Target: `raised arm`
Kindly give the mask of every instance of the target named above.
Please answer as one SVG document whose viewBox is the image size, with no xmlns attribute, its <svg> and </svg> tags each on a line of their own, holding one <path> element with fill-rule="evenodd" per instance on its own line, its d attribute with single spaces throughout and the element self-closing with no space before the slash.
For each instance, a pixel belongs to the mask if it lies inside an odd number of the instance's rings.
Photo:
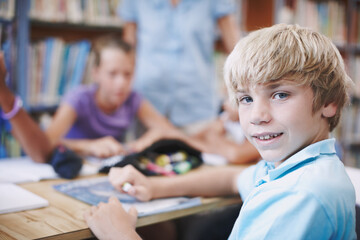
<svg viewBox="0 0 360 240">
<path fill-rule="evenodd" d="M 14 116 L 9 119 L 12 126 L 12 134 L 19 142 L 27 155 L 29 155 L 33 161 L 42 163 L 47 162 L 52 152 L 52 148 L 49 140 L 44 132 L 40 128 L 36 122 L 29 116 L 22 107 Z M 0 107 L 4 113 L 9 113 L 14 107 L 15 100 L 15 96 L 6 85 L 5 81 L 6 71 L 3 54 L 4 53 L 0 52 Z"/>
</svg>

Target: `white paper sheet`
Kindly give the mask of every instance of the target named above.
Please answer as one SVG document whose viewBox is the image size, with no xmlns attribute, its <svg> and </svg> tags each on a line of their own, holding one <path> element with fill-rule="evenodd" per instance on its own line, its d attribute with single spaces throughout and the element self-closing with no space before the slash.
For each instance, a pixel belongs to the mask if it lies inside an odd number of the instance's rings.
<svg viewBox="0 0 360 240">
<path fill-rule="evenodd" d="M 48 201 L 37 195 L 21 187 L 11 183 L 0 183 L 0 214 L 20 211 L 44 207 L 49 205 Z"/>
</svg>

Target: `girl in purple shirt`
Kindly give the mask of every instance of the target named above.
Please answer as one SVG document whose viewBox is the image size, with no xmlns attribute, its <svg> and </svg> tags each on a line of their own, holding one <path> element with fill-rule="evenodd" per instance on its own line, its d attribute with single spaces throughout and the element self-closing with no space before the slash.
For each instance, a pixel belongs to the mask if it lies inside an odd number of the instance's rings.
<svg viewBox="0 0 360 240">
<path fill-rule="evenodd" d="M 130 45 L 113 36 L 107 36 L 99 38 L 94 47 L 95 57 L 95 65 L 93 70 L 93 74 L 95 81 L 94 85 L 82 86 L 66 95 L 57 111 L 51 124 L 47 130 L 47 133 L 54 146 L 60 142 L 75 151 L 83 155 L 89 155 L 99 157 L 107 157 L 118 154 L 124 154 L 130 149 L 134 151 L 138 151 L 149 145 L 154 141 L 160 138 L 173 133 L 176 135 L 180 134 L 168 121 L 168 120 L 157 112 L 148 101 L 144 99 L 138 94 L 132 91 L 132 83 L 135 59 L 134 53 Z M 144 135 L 135 141 L 125 145 L 121 143 L 124 139 L 124 134 L 132 122 L 137 117 L 148 130 Z"/>
</svg>

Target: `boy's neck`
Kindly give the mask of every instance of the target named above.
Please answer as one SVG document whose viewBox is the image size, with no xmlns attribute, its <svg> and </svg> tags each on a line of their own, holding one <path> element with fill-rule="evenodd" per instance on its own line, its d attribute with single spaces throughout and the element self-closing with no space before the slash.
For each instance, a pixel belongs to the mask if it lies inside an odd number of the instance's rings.
<svg viewBox="0 0 360 240">
<path fill-rule="evenodd" d="M 330 132 L 327 137 L 322 138 L 307 145 L 306 145 L 302 148 L 290 155 L 283 160 L 275 162 L 274 163 L 275 168 L 277 168 L 279 166 L 288 159 L 297 153 L 310 146 L 311 145 L 316 143 L 330 138 Z"/>
</svg>

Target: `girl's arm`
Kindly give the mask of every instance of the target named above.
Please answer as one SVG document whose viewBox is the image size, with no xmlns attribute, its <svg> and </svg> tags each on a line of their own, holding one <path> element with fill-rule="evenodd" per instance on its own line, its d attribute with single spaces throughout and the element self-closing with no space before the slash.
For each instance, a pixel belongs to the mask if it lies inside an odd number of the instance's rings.
<svg viewBox="0 0 360 240">
<path fill-rule="evenodd" d="M 53 146 L 55 146 L 60 143 L 64 144 L 65 146 L 81 155 L 86 156 L 93 156 L 101 158 L 104 158 L 119 154 L 124 153 L 123 145 L 111 136 L 106 136 L 102 138 L 96 139 L 65 139 L 63 138 L 77 119 L 77 113 L 69 104 L 63 103 L 56 112 L 51 124 L 47 130 L 47 134 L 49 137 Z"/>
<path fill-rule="evenodd" d="M 52 145 L 55 146 L 61 142 L 61 140 L 66 134 L 70 129 L 74 122 L 75 122 L 77 115 L 75 111 L 70 105 L 66 104 L 61 104 L 57 110 L 53 118 L 49 127 L 47 128 L 46 133 L 50 140 Z"/>
</svg>

